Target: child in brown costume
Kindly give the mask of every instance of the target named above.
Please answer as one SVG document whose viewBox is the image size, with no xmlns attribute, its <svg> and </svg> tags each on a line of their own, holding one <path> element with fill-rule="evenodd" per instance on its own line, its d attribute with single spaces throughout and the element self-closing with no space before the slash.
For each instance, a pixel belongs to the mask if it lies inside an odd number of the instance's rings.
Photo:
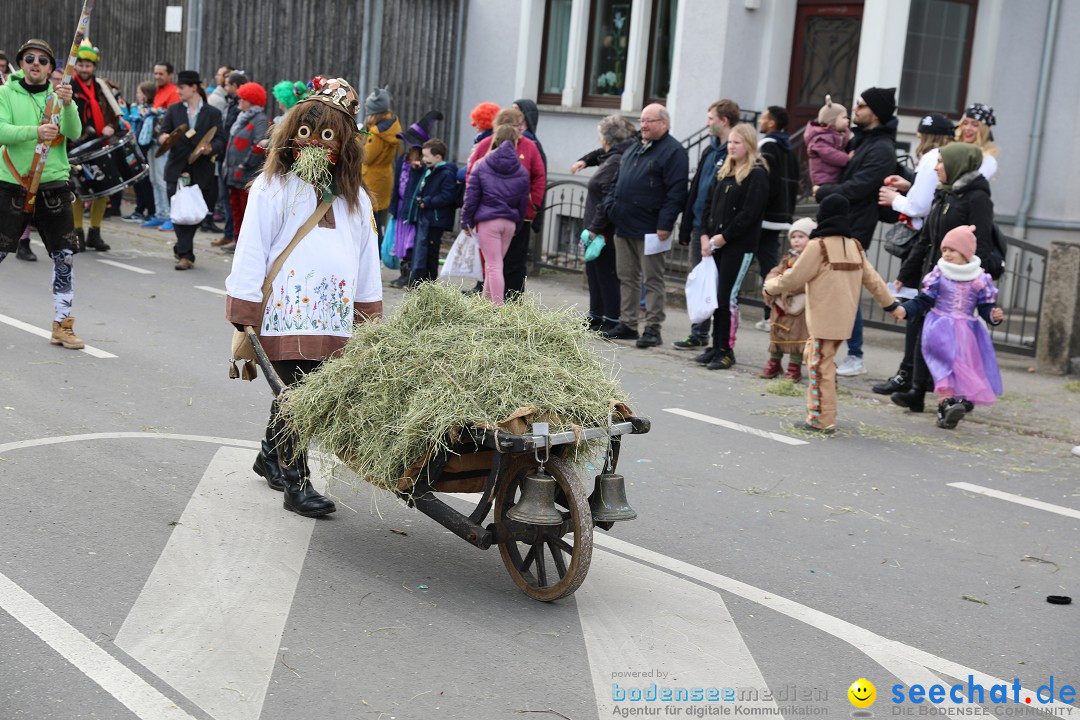
<svg viewBox="0 0 1080 720">
<path fill-rule="evenodd" d="M 784 353 L 790 356 L 785 378 L 798 383 L 802 377 L 801 369 L 804 348 L 809 338 L 805 313 L 805 292 L 800 290 L 777 297 L 764 294 L 764 300 L 771 309 L 769 359 L 759 377 L 768 379 L 777 378 L 783 371 L 782 360 Z M 789 234 L 791 250 L 767 276 L 766 280 L 782 275 L 793 266 L 808 242 L 810 234 L 817 226 L 812 218 L 801 218 L 790 225 Z"/>
<path fill-rule="evenodd" d="M 866 287 L 881 306 L 890 312 L 898 306 L 885 282 L 869 263 L 860 243 L 850 236 L 849 203 L 842 195 L 830 195 L 822 200 L 817 213 L 817 227 L 810 235 L 811 240 L 792 268 L 782 275 L 767 280 L 764 289 L 768 295 L 777 296 L 804 288 L 806 293 L 806 318 L 810 336 L 808 365 L 810 381 L 807 391 L 808 415 L 802 429 L 830 433 L 835 431 L 836 409 L 836 378 L 835 355 L 840 345 L 850 336 L 862 287 Z"/>
</svg>

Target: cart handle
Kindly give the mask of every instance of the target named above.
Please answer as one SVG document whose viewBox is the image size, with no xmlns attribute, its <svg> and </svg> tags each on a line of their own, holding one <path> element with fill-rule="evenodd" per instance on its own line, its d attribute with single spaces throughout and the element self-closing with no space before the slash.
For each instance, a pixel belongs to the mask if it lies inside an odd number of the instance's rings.
<svg viewBox="0 0 1080 720">
<path fill-rule="evenodd" d="M 285 388 L 285 384 L 275 370 L 271 362 L 268 358 L 256 332 L 253 327 L 249 325 L 244 325 L 244 331 L 253 348 L 256 358 L 257 363 L 262 369 L 269 385 L 275 397 L 279 396 Z"/>
</svg>

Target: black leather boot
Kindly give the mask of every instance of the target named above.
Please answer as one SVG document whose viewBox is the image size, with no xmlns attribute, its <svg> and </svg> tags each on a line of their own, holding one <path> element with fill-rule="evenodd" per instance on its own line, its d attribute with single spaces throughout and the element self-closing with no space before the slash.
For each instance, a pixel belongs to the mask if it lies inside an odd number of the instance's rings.
<svg viewBox="0 0 1080 720">
<path fill-rule="evenodd" d="M 254 472 L 264 478 L 270 488 L 277 491 L 283 491 L 285 487 L 275 448 L 271 438 L 271 432 L 268 427 L 265 439 L 261 441 L 261 448 L 252 467 Z"/>
<path fill-rule="evenodd" d="M 32 262 L 37 260 L 37 255 L 31 250 L 29 239 L 23 240 L 20 239 L 16 253 L 17 260 L 30 261 Z"/>
<path fill-rule="evenodd" d="M 296 459 L 294 466 L 288 466 L 283 458 L 289 456 L 287 442 L 279 452 L 279 463 L 284 493 L 283 505 L 285 509 L 305 517 L 320 517 L 337 511 L 335 503 L 315 490 L 310 483 L 310 471 L 307 464 L 306 452 L 301 453 Z"/>
<path fill-rule="evenodd" d="M 899 368 L 897 374 L 883 382 L 872 386 L 872 391 L 877 394 L 888 395 L 900 392 L 905 392 L 911 389 L 912 378 L 910 372 L 904 368 Z"/>
<path fill-rule="evenodd" d="M 890 397 L 893 403 L 902 407 L 908 408 L 911 412 L 924 412 L 925 408 L 925 391 L 916 387 L 904 392 L 893 392 Z"/>
<path fill-rule="evenodd" d="M 101 236 L 100 228 L 95 228 L 93 227 L 89 229 L 86 239 L 85 247 L 98 251 L 106 251 L 110 250 L 110 246 L 104 242 Z"/>
</svg>

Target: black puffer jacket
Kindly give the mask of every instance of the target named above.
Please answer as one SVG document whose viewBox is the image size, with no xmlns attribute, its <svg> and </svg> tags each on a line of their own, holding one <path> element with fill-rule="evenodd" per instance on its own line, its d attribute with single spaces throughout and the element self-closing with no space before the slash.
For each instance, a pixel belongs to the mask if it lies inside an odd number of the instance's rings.
<svg viewBox="0 0 1080 720">
<path fill-rule="evenodd" d="M 770 188 L 767 172 L 761 166 L 755 166 L 741 183 L 736 183 L 734 176 L 727 176 L 711 187 L 705 214 L 705 230 L 708 235 L 723 234 L 726 244 L 723 248 L 746 253 L 756 251 L 761 232 L 761 224 L 768 203 Z"/>
<path fill-rule="evenodd" d="M 644 145 L 639 144 L 629 147 L 623 154 L 616 179 L 611 183 L 605 203 L 608 216 L 614 221 L 617 234 L 628 239 L 643 240 L 646 234 L 655 233 L 659 230 L 671 231 L 685 203 L 688 183 L 688 155 L 685 148 L 667 132 L 661 138 Z"/>
<path fill-rule="evenodd" d="M 994 210 L 988 181 L 976 170 L 963 175 L 954 183 L 951 191 L 938 190 L 928 215 L 911 251 L 901 266 L 898 278 L 905 287 L 920 288 L 922 278 L 933 269 L 940 257 L 940 246 L 945 234 L 954 228 L 964 225 L 975 225 L 976 253 L 983 262 L 983 268 L 987 269 L 986 263 L 991 254 Z"/>
<path fill-rule="evenodd" d="M 610 242 L 614 232 L 614 225 L 605 212 L 604 199 L 611 183 L 616 176 L 623 153 L 639 141 L 633 137 L 613 147 L 602 155 L 599 168 L 589 180 L 583 218 L 584 227 L 595 234 L 604 235 Z"/>
<path fill-rule="evenodd" d="M 840 193 L 849 201 L 852 237 L 858 239 L 865 249 L 869 248 L 879 217 L 878 192 L 887 176 L 898 173 L 895 141 L 898 121 L 895 117 L 869 131 L 856 128 L 849 149 L 854 149 L 854 154 L 837 183 L 821 185 L 814 198 L 819 202 L 828 195 Z"/>
</svg>

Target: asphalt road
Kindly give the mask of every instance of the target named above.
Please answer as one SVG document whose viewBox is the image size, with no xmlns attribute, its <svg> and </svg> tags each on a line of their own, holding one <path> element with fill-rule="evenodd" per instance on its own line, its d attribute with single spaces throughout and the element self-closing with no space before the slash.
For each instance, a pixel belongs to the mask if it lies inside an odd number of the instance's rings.
<svg viewBox="0 0 1080 720">
<path fill-rule="evenodd" d="M 0 718 L 283 720 L 287 718 L 604 718 L 637 711 L 686 717 L 753 712 L 767 716 L 851 715 L 847 687 L 862 677 L 877 685 L 876 715 L 920 714 L 927 704 L 891 703 L 892 685 L 976 683 L 1021 682 L 1020 705 L 942 706 L 941 711 L 1076 715 L 1076 706 L 1024 704 L 1041 685 L 1080 685 L 1076 606 L 1050 605 L 1046 595 L 1079 595 L 1080 503 L 1074 464 L 1039 440 L 969 423 L 950 433 L 933 428 L 932 418 L 842 395 L 839 434 L 822 439 L 791 430 L 803 400 L 773 395 L 749 372 L 709 373 L 680 353 L 598 345 L 617 364 L 636 413 L 653 418 L 652 433 L 626 439 L 620 464 L 638 519 L 598 534 L 589 576 L 574 597 L 546 605 L 527 598 L 509 579 L 496 548 L 481 552 L 383 492 L 349 486 L 347 472 L 330 482 L 340 512 L 318 522 L 291 515 L 249 469 L 271 399 L 267 386 L 227 380 L 228 326 L 221 315 L 228 258 L 209 253 L 202 233 L 196 270 L 175 273 L 164 238 L 111 225 L 117 252 L 76 256 L 76 330 L 102 357 L 52 346 L 18 323 L 46 329 L 52 314 L 48 263 L 3 262 L 0 273 L 0 523 Z M 633 702 L 634 689 L 736 688 L 736 701 Z M 575 284 L 541 277 L 535 284 L 549 304 L 580 298 Z M 401 293 L 386 290 L 390 308 Z"/>
</svg>

